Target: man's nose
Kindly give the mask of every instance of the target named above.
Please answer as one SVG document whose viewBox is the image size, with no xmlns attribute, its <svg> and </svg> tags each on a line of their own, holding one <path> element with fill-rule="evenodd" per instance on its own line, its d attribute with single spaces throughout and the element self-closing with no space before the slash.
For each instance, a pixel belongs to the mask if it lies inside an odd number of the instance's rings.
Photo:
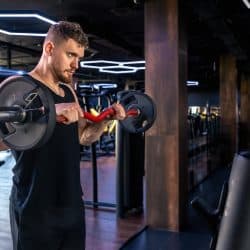
<svg viewBox="0 0 250 250">
<path fill-rule="evenodd" d="M 71 65 L 72 68 L 77 69 L 79 68 L 79 60 L 76 58 L 72 60 Z"/>
</svg>

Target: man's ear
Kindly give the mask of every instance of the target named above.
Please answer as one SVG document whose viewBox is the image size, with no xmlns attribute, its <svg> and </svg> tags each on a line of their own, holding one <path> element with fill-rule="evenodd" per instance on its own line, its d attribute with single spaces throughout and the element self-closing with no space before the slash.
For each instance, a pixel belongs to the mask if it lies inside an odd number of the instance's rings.
<svg viewBox="0 0 250 250">
<path fill-rule="evenodd" d="M 50 56 L 51 56 L 54 48 L 54 46 L 53 42 L 49 41 L 47 41 L 44 46 L 44 50 L 47 55 Z"/>
</svg>

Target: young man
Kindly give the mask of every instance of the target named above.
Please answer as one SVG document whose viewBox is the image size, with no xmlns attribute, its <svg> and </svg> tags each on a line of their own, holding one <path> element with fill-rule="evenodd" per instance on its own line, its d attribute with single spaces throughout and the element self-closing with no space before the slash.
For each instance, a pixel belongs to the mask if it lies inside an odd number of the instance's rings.
<svg viewBox="0 0 250 250">
<path fill-rule="evenodd" d="M 42 147 L 21 152 L 14 152 L 17 163 L 13 170 L 14 174 L 10 208 L 14 247 L 18 250 L 85 250 L 85 228 L 84 207 L 80 182 L 80 148 L 79 141 L 83 144 L 89 144 L 97 140 L 102 133 L 107 121 L 96 123 L 90 123 L 83 117 L 83 113 L 71 90 L 67 85 L 71 84 L 73 75 L 78 66 L 79 61 L 84 55 L 84 50 L 88 45 L 88 39 L 78 24 L 63 21 L 51 26 L 44 42 L 42 55 L 36 67 L 26 76 L 39 85 L 45 85 L 50 91 L 54 99 L 57 115 L 63 115 L 67 120 L 63 123 L 57 123 L 52 136 L 46 144 Z M 124 109 L 118 104 L 114 104 L 115 114 L 114 119 L 124 119 L 126 115 Z M 15 225 L 17 223 L 18 234 L 16 234 Z M 17 244 L 14 242 L 17 236 Z"/>
</svg>

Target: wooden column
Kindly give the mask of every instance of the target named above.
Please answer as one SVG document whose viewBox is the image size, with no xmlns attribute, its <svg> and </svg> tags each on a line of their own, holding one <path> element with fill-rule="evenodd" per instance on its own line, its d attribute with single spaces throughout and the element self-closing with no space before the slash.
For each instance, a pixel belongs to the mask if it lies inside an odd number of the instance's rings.
<svg viewBox="0 0 250 250">
<path fill-rule="evenodd" d="M 238 139 L 238 115 L 237 80 L 237 76 L 236 61 L 234 57 L 230 55 L 225 55 L 220 57 L 220 97 L 221 119 L 221 153 L 220 157 L 222 164 L 227 164 L 232 162 L 234 155 L 237 151 Z"/>
<path fill-rule="evenodd" d="M 240 103 L 239 132 L 239 150 L 242 151 L 246 150 L 250 150 L 250 76 L 245 74 L 243 74 L 242 76 L 241 74 L 240 87 Z"/>
<path fill-rule="evenodd" d="M 145 2 L 145 57 L 146 61 L 145 84 L 146 92 L 153 97 L 157 107 L 157 118 L 155 124 L 146 134 L 145 158 L 146 174 L 146 212 L 147 224 L 150 226 L 163 228 L 175 231 L 179 231 L 181 226 L 185 224 L 186 218 L 187 192 L 187 91 L 186 87 L 187 73 L 187 46 L 185 30 L 185 26 L 180 18 L 185 16 L 179 12 L 178 0 L 150 0 Z"/>
</svg>

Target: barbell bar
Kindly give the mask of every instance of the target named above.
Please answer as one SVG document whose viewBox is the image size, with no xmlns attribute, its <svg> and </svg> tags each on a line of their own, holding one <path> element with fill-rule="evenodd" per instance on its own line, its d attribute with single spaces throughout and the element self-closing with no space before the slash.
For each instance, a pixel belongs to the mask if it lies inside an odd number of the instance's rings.
<svg viewBox="0 0 250 250">
<path fill-rule="evenodd" d="M 90 121 L 95 122 L 100 122 L 109 117 L 115 115 L 115 110 L 111 107 L 109 107 L 101 112 L 100 114 L 96 116 L 88 112 L 82 110 L 84 118 Z M 135 109 L 131 109 L 126 112 L 126 116 L 138 116 L 140 113 L 140 111 Z M 56 117 L 56 121 L 61 123 L 67 121 L 65 117 L 63 115 L 59 115 L 57 116 Z M 0 118 L 1 120 L 1 116 Z"/>
</svg>

